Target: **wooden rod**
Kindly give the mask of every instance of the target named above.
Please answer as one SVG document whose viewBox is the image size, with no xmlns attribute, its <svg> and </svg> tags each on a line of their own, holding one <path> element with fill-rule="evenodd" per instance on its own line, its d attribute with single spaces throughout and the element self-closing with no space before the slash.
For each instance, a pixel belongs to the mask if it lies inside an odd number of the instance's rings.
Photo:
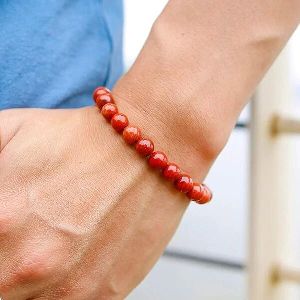
<svg viewBox="0 0 300 300">
<path fill-rule="evenodd" d="M 276 113 L 273 117 L 271 124 L 271 131 L 273 135 L 276 135 L 284 133 L 287 134 L 300 134 L 300 118 L 297 119 L 297 118 L 289 116 L 285 116 L 277 114 Z"/>
<path fill-rule="evenodd" d="M 273 277 L 273 278 L 275 282 L 282 281 L 289 281 L 293 282 L 298 283 L 300 284 L 300 269 L 284 266 L 277 266 L 274 268 Z"/>
</svg>

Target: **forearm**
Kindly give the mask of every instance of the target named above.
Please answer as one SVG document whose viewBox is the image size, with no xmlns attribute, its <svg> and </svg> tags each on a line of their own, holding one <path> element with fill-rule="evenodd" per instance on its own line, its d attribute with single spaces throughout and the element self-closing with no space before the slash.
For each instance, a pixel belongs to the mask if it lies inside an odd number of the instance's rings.
<svg viewBox="0 0 300 300">
<path fill-rule="evenodd" d="M 113 92 L 122 97 L 121 106 L 124 105 L 124 109 L 132 109 L 132 117 L 137 122 L 151 124 L 144 131 L 162 140 L 160 146 L 172 153 L 175 157 L 188 155 L 189 159 L 181 162 L 192 172 L 200 172 L 194 165 L 198 163 L 205 167 L 206 161 L 210 162 L 223 147 L 238 116 L 257 84 L 280 51 L 299 22 L 300 16 L 300 1 L 258 1 L 225 1 L 221 0 L 207 1 L 192 0 L 188 1 L 171 0 L 154 25 L 145 46 L 133 67 L 120 81 Z M 173 154 L 176 149 L 180 150 L 182 154 Z"/>
</svg>

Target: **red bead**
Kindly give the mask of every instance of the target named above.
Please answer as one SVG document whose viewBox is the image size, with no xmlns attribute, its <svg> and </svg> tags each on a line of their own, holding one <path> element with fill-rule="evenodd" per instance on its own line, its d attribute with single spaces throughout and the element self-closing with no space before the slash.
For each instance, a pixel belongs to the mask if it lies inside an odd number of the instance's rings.
<svg viewBox="0 0 300 300">
<path fill-rule="evenodd" d="M 98 87 L 94 90 L 93 94 L 93 98 L 96 103 L 96 101 L 97 97 L 104 94 L 109 94 L 111 93 L 109 89 L 105 87 Z"/>
<path fill-rule="evenodd" d="M 97 97 L 95 101 L 99 109 L 102 109 L 103 106 L 108 103 L 114 103 L 114 100 L 111 94 L 104 94 L 97 96 Z"/>
<path fill-rule="evenodd" d="M 175 180 L 179 179 L 179 178 L 181 175 L 181 171 L 179 167 L 175 164 L 174 163 L 170 163 L 163 171 L 163 176 L 168 180 L 174 181 Z"/>
<path fill-rule="evenodd" d="M 132 126 L 128 126 L 124 129 L 123 133 L 123 137 L 126 142 L 127 143 L 131 145 L 137 142 L 141 137 L 141 131 L 138 127 Z"/>
<path fill-rule="evenodd" d="M 159 151 L 154 151 L 156 152 L 152 152 L 148 160 L 149 165 L 154 168 L 160 169 L 164 169 L 168 165 L 168 161 L 167 157 L 163 152 Z"/>
<path fill-rule="evenodd" d="M 175 187 L 180 191 L 186 193 L 193 189 L 193 183 L 192 179 L 189 175 L 185 174 L 181 174 L 181 175 L 178 180 L 175 181 Z"/>
<path fill-rule="evenodd" d="M 117 114 L 116 114 L 112 117 L 111 122 L 112 127 L 118 132 L 122 132 L 124 129 L 124 128 L 128 126 L 128 119 L 126 115 L 119 113 Z"/>
<path fill-rule="evenodd" d="M 102 108 L 101 112 L 104 117 L 109 121 L 111 120 L 114 115 L 118 113 L 118 109 L 116 105 L 112 103 L 109 103 L 105 104 Z"/>
<path fill-rule="evenodd" d="M 193 189 L 189 192 L 187 194 L 188 197 L 192 200 L 199 204 L 204 204 L 208 202 L 212 199 L 212 194 L 211 192 L 206 185 L 202 184 L 194 183 Z"/>
<path fill-rule="evenodd" d="M 204 184 L 202 184 L 203 191 L 203 195 L 202 197 L 199 201 L 195 201 L 200 204 L 204 204 L 208 202 L 212 199 L 212 193 L 208 187 Z"/>
<path fill-rule="evenodd" d="M 203 186 L 198 183 L 193 183 L 193 187 L 192 190 L 187 193 L 188 198 L 192 200 L 197 202 L 200 201 L 200 200 L 203 196 L 204 195 L 204 191 Z"/>
<path fill-rule="evenodd" d="M 136 145 L 136 151 L 140 154 L 144 156 L 148 156 L 149 155 L 153 152 L 154 148 L 154 145 L 152 141 L 148 139 L 142 139 L 138 141 Z"/>
</svg>

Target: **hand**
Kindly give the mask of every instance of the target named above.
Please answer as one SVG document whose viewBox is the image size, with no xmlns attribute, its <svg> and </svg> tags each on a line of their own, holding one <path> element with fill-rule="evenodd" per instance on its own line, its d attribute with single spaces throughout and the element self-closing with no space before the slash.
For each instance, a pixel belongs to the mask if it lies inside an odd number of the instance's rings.
<svg viewBox="0 0 300 300">
<path fill-rule="evenodd" d="M 0 165 L 0 263 L 1 267 L 0 282 L 0 294 L 3 300 L 42 299 L 107 299 L 123 299 L 144 277 L 158 258 L 174 232 L 189 201 L 160 178 L 154 171 L 150 170 L 144 160 L 138 156 L 106 122 L 94 107 L 74 110 L 48 110 L 30 109 L 10 110 L 0 112 L 0 134 L 1 142 Z M 208 170 L 208 163 L 204 169 Z"/>
</svg>

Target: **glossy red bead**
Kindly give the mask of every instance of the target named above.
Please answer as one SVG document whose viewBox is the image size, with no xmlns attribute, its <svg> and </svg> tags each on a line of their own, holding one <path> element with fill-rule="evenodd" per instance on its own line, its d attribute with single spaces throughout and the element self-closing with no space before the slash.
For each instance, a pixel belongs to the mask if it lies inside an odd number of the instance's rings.
<svg viewBox="0 0 300 300">
<path fill-rule="evenodd" d="M 116 105 L 112 103 L 108 103 L 104 105 L 101 110 L 102 115 L 109 121 L 111 120 L 114 115 L 118 113 L 118 109 Z"/>
<path fill-rule="evenodd" d="M 173 181 L 179 179 L 179 178 L 181 175 L 181 171 L 179 167 L 175 164 L 173 163 L 169 163 L 163 171 L 163 176 L 168 180 Z"/>
<path fill-rule="evenodd" d="M 96 101 L 97 97 L 101 95 L 108 94 L 112 93 L 111 92 L 108 88 L 104 87 L 98 87 L 94 90 L 93 94 L 93 98 L 96 103 Z"/>
<path fill-rule="evenodd" d="M 141 131 L 138 127 L 132 126 L 130 126 L 130 125 L 126 127 L 123 132 L 123 137 L 126 143 L 131 144 L 129 145 L 135 144 L 139 139 L 140 141 L 141 135 Z"/>
<path fill-rule="evenodd" d="M 192 200 L 197 202 L 201 200 L 204 195 L 204 190 L 203 186 L 198 183 L 193 183 L 193 187 L 192 190 L 187 193 L 187 197 Z"/>
<path fill-rule="evenodd" d="M 193 189 L 193 181 L 191 177 L 189 175 L 185 174 L 181 174 L 181 176 L 175 182 L 175 187 L 180 191 L 186 193 Z"/>
<path fill-rule="evenodd" d="M 102 109 L 103 106 L 108 103 L 114 103 L 114 100 L 111 94 L 105 94 L 97 96 L 96 100 L 95 101 L 99 109 Z"/>
<path fill-rule="evenodd" d="M 139 154 L 143 156 L 147 156 L 151 154 L 152 153 L 154 149 L 154 145 L 152 141 L 148 139 L 143 138 L 138 141 L 136 145 L 136 150 Z"/>
<path fill-rule="evenodd" d="M 160 151 L 156 151 L 151 153 L 149 158 L 148 161 L 149 165 L 154 168 L 161 169 L 162 169 L 166 168 L 168 164 L 168 160 L 166 155 L 162 152 Z"/>
<path fill-rule="evenodd" d="M 199 201 L 195 201 L 200 204 L 204 204 L 208 202 L 212 199 L 212 193 L 208 187 L 204 184 L 202 184 L 203 191 L 203 195 L 202 197 Z"/>
<path fill-rule="evenodd" d="M 128 126 L 128 119 L 126 115 L 119 113 L 117 113 L 112 117 L 111 122 L 112 127 L 118 132 L 122 132 L 124 129 L 124 128 Z"/>
</svg>

